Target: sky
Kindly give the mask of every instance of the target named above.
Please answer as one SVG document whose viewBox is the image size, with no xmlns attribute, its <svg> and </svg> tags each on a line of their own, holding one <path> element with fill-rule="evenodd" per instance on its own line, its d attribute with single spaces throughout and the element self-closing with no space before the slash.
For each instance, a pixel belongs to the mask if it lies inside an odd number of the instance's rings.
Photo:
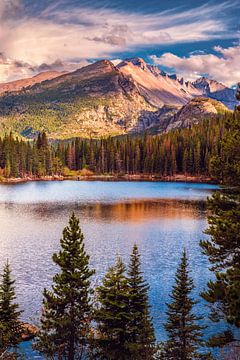
<svg viewBox="0 0 240 360">
<path fill-rule="evenodd" d="M 148 63 L 153 64 L 170 73 L 176 73 L 179 77 L 183 77 L 187 80 L 194 80 L 201 76 L 206 76 L 233 87 L 240 79 L 240 0 L 223 1 L 219 0 L 206 1 L 200 0 L 96 0 L 0 0 L 0 83 L 32 76 L 39 72 L 50 70 L 67 71 L 72 71 L 100 59 L 119 60 L 135 57 L 141 57 Z"/>
</svg>

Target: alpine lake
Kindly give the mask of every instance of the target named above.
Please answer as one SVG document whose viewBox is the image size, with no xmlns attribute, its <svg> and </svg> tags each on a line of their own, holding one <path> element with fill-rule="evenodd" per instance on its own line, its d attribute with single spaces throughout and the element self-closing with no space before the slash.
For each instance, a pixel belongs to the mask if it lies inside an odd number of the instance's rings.
<svg viewBox="0 0 240 360">
<path fill-rule="evenodd" d="M 196 313 L 204 316 L 203 324 L 208 326 L 205 331 L 206 338 L 217 329 L 208 318 L 208 307 L 200 295 L 211 276 L 208 260 L 201 252 L 199 241 L 207 236 L 203 233 L 207 226 L 206 198 L 218 189 L 217 185 L 198 183 L 168 182 L 124 181 L 41 181 L 16 184 L 0 184 L 0 268 L 9 259 L 16 282 L 17 299 L 23 312 L 22 319 L 38 326 L 41 313 L 43 288 L 50 288 L 53 274 L 58 270 L 52 261 L 52 254 L 58 250 L 63 228 L 67 225 L 69 217 L 73 211 L 80 219 L 80 224 L 85 237 L 86 250 L 90 256 L 90 265 L 97 270 L 93 280 L 93 287 L 99 285 L 109 266 L 113 265 L 116 254 L 121 255 L 126 265 L 135 242 L 139 247 L 144 275 L 150 286 L 149 297 L 157 341 L 166 340 L 166 334 L 164 329 L 166 302 L 168 302 L 176 271 L 183 249 L 186 248 L 188 254 L 191 272 L 195 285 L 193 296 L 199 301 L 195 308 Z M 20 347 L 26 359 L 43 359 L 40 355 L 32 350 L 31 342 L 23 342 Z"/>
</svg>

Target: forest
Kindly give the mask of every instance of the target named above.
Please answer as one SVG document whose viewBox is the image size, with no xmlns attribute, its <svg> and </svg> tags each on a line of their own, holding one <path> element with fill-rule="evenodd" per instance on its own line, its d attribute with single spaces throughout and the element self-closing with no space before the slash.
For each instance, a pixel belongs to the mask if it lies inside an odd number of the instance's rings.
<svg viewBox="0 0 240 360">
<path fill-rule="evenodd" d="M 172 176 L 179 174 L 214 176 L 213 158 L 222 156 L 222 140 L 227 130 L 227 123 L 232 119 L 239 119 L 239 112 L 222 114 L 216 119 L 208 120 L 184 129 L 171 130 L 171 132 L 157 135 L 111 137 L 97 140 L 76 138 L 62 141 L 52 141 L 47 139 L 46 133 L 39 133 L 37 139 L 29 141 L 14 137 L 10 132 L 0 139 L 0 178 L 37 177 L 77 174 L 80 170 L 85 169 L 90 173 L 97 174 L 154 174 L 160 177 Z"/>
<path fill-rule="evenodd" d="M 216 333 L 208 339 L 203 339 L 204 328 L 201 324 L 201 317 L 195 315 L 194 308 L 196 302 L 193 296 L 194 283 L 189 272 L 189 264 L 191 260 L 184 248 L 175 273 L 174 283 L 167 307 L 165 328 L 167 335 L 167 341 L 157 343 L 155 339 L 148 297 L 149 284 L 145 281 L 141 268 L 141 256 L 135 244 L 128 264 L 124 264 L 118 255 L 114 265 L 109 268 L 100 285 L 93 289 L 91 278 L 96 271 L 91 268 L 89 255 L 85 252 L 84 236 L 79 225 L 79 220 L 74 213 L 70 216 L 69 222 L 63 231 L 59 251 L 53 254 L 52 260 L 56 266 L 57 271 L 52 280 L 52 288 L 43 292 L 43 304 L 38 332 L 32 346 L 47 359 L 63 359 L 146 360 L 210 360 L 214 359 L 239 360 L 240 298 L 240 258 L 239 254 L 240 236 L 240 129 L 239 115 L 235 114 L 230 118 L 221 120 L 214 127 L 215 134 L 221 134 L 221 140 L 217 138 L 206 143 L 206 148 L 212 155 L 210 162 L 218 181 L 222 181 L 225 186 L 222 190 L 215 192 L 208 200 L 208 228 L 205 232 L 210 236 L 205 240 L 200 241 L 200 247 L 210 263 L 212 278 L 206 285 L 206 290 L 199 295 L 206 301 L 211 311 L 209 318 L 213 323 L 224 322 L 226 329 L 220 333 Z M 2 271 L 0 286 L 0 355 L 2 359 L 15 359 L 19 357 L 18 346 L 22 339 L 21 312 L 18 305 L 10 265 L 7 261 Z M 43 133 L 34 144 L 26 143 L 7 137 L 2 141 L 20 148 L 38 152 L 39 160 L 49 161 L 53 151 L 58 152 L 61 147 L 66 156 L 73 145 L 78 144 L 78 139 L 74 143 L 49 145 Z M 198 126 L 194 128 L 178 131 L 155 138 L 152 143 L 160 144 L 173 143 L 177 136 L 182 136 L 185 146 L 191 145 L 194 137 L 188 136 L 194 132 L 202 145 L 204 139 L 197 132 Z M 119 149 L 132 142 L 142 144 L 138 138 L 96 142 L 99 150 L 106 149 L 103 145 L 118 143 Z M 211 130 L 205 126 L 200 126 L 201 131 L 206 133 L 205 142 Z M 86 140 L 81 143 L 91 145 Z M 217 353 L 211 349 L 219 349 Z M 161 269 L 158 277 L 161 279 Z"/>
</svg>

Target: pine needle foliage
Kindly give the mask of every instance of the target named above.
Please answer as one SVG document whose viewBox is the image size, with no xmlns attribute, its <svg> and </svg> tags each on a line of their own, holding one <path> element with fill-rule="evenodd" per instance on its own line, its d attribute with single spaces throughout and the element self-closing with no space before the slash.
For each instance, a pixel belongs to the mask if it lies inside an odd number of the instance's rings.
<svg viewBox="0 0 240 360">
<path fill-rule="evenodd" d="M 41 329 L 36 343 L 36 347 L 46 358 L 55 359 L 62 359 L 73 360 L 86 358 L 88 351 L 90 333 L 91 307 L 91 301 L 90 297 L 92 293 L 90 282 L 91 277 L 95 272 L 89 268 L 89 257 L 85 250 L 84 241 L 84 237 L 79 225 L 79 221 L 73 213 L 70 218 L 68 226 L 64 228 L 62 239 L 60 240 L 61 250 L 53 255 L 53 262 L 61 269 L 54 277 L 51 291 L 44 289 L 43 312 L 41 320 Z"/>
<path fill-rule="evenodd" d="M 130 359 L 128 326 L 130 321 L 129 304 L 129 287 L 127 278 L 125 274 L 126 269 L 122 259 L 118 256 L 114 266 L 110 267 L 103 280 L 102 285 L 98 287 L 97 291 L 98 301 L 98 307 L 95 311 L 95 319 L 97 323 L 97 338 L 96 345 L 97 359 L 120 360 Z"/>
<path fill-rule="evenodd" d="M 203 327 L 198 324 L 198 323 L 202 318 L 194 314 L 193 308 L 196 303 L 191 296 L 192 291 L 194 287 L 193 281 L 189 275 L 187 254 L 185 250 L 184 250 L 179 267 L 178 267 L 175 279 L 175 284 L 173 287 L 171 297 L 172 301 L 168 304 L 167 317 L 168 317 L 165 326 L 168 336 L 167 348 L 166 352 L 168 360 L 189 360 L 198 359 L 200 356 L 198 350 L 202 343 L 202 333 Z"/>
<path fill-rule="evenodd" d="M 211 264 L 211 269 L 215 276 L 213 280 L 209 281 L 207 289 L 202 295 L 212 308 L 211 319 L 216 322 L 223 320 L 239 329 L 240 327 L 240 226 L 240 112 L 236 110 L 226 124 L 226 130 L 222 142 L 222 153 L 219 159 L 214 159 L 215 168 L 218 175 L 218 179 L 223 182 L 225 188 L 213 195 L 208 201 L 209 214 L 208 219 L 209 226 L 206 232 L 209 236 L 208 239 L 200 242 L 204 254 L 208 256 L 209 261 Z M 213 346 L 223 346 L 228 342 L 233 342 L 234 336 L 225 336 L 226 332 L 223 333 L 215 335 L 209 342 Z M 240 340 L 239 338 L 234 340 Z"/>
<path fill-rule="evenodd" d="M 155 339 L 153 326 L 149 311 L 150 309 L 148 298 L 148 294 L 149 286 L 143 277 L 141 269 L 141 263 L 139 251 L 137 245 L 135 244 L 131 255 L 128 273 L 128 282 L 130 294 L 129 303 L 129 311 L 130 315 L 129 328 L 129 338 L 131 354 L 131 359 L 145 359 L 143 360 L 152 359 L 154 345 Z"/>
<path fill-rule="evenodd" d="M 11 274 L 11 270 L 8 260 L 4 267 L 3 272 L 1 276 L 0 293 L 0 335 L 1 333 L 0 342 L 0 354 L 9 348 L 16 347 L 21 341 L 22 326 L 21 325 L 20 316 L 22 312 L 19 310 L 19 306 L 16 301 L 15 287 L 14 286 L 15 282 L 12 278 Z"/>
</svg>

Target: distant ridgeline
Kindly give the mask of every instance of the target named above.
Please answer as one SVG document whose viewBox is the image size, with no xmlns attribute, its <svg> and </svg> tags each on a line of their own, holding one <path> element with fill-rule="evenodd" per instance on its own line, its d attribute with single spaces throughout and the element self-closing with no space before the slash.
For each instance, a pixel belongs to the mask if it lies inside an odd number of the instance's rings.
<svg viewBox="0 0 240 360">
<path fill-rule="evenodd" d="M 115 137 L 98 140 L 76 138 L 71 140 L 49 142 L 45 133 L 39 134 L 38 139 L 33 141 L 26 141 L 15 138 L 10 134 L 0 139 L 0 174 L 2 179 L 7 178 L 41 177 L 59 175 L 80 175 L 83 168 L 85 173 L 104 174 L 153 174 L 161 176 L 172 176 L 180 174 L 212 176 L 211 158 L 220 157 L 222 149 L 221 140 L 226 129 L 226 122 L 232 117 L 240 117 L 238 113 L 228 113 L 210 121 L 204 121 L 197 125 L 184 129 L 173 130 L 168 133 L 154 136 L 147 135 L 143 136 L 129 136 Z"/>
</svg>

